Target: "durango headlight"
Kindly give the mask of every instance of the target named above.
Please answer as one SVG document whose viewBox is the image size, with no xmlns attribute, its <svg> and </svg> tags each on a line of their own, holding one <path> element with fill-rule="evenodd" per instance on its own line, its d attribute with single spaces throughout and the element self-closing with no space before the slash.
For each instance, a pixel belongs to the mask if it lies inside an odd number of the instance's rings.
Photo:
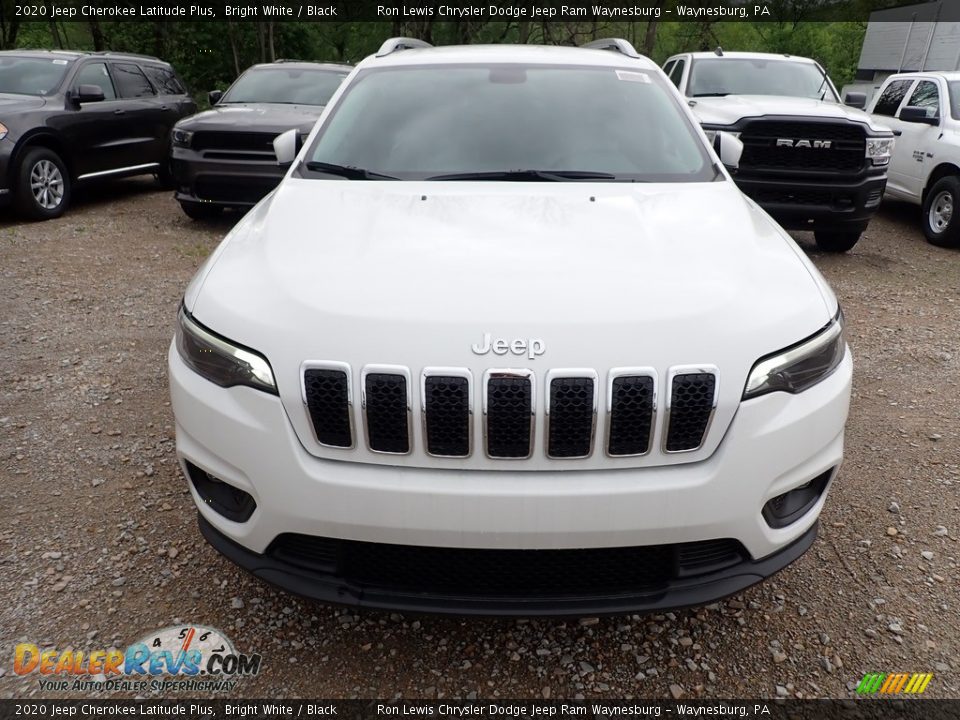
<svg viewBox="0 0 960 720">
<path fill-rule="evenodd" d="M 8 133 L 8 129 L 7 128 L 4 124 L 0 123 L 0 140 L 2 140 L 6 137 Z"/>
<path fill-rule="evenodd" d="M 742 399 L 748 399 L 772 392 L 780 391 L 796 394 L 807 389 L 828 377 L 840 365 L 845 353 L 846 345 L 843 333 L 843 314 L 839 312 L 833 321 L 818 333 L 794 346 L 761 359 L 755 364 L 748 378 Z"/>
<path fill-rule="evenodd" d="M 872 160 L 873 165 L 884 165 L 889 164 L 892 151 L 894 147 L 895 139 L 891 137 L 868 137 L 866 140 L 866 148 L 865 155 Z"/>
<path fill-rule="evenodd" d="M 223 387 L 244 385 L 273 394 L 278 394 L 272 370 L 266 358 L 253 351 L 234 344 L 204 328 L 190 318 L 181 306 L 176 335 L 176 346 L 183 361 L 203 377 Z"/>
<path fill-rule="evenodd" d="M 188 148 L 191 146 L 192 138 L 194 134 L 192 131 L 183 130 L 183 129 L 174 128 L 171 134 L 171 138 L 173 146 Z"/>
</svg>

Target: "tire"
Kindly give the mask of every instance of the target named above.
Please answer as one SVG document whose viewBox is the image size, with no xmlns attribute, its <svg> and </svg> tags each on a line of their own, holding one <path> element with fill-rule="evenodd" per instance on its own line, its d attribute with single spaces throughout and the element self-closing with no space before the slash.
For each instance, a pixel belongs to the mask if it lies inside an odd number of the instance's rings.
<svg viewBox="0 0 960 720">
<path fill-rule="evenodd" d="M 946 176 L 937 181 L 926 195 L 923 205 L 923 230 L 928 242 L 938 247 L 960 247 L 960 176 Z"/>
<path fill-rule="evenodd" d="M 857 243 L 861 236 L 861 231 L 832 231 L 818 230 L 814 232 L 815 241 L 819 249 L 826 252 L 835 253 L 843 253 L 852 249 Z"/>
<path fill-rule="evenodd" d="M 176 189 L 176 180 L 172 172 L 171 165 L 171 159 L 168 153 L 161 162 L 158 170 L 155 174 L 161 189 L 168 190 Z"/>
<path fill-rule="evenodd" d="M 71 202 L 71 180 L 66 165 L 57 153 L 45 147 L 35 147 L 27 150 L 18 167 L 14 187 L 16 209 L 24 217 L 35 220 L 47 220 L 61 217 Z"/>
<path fill-rule="evenodd" d="M 185 201 L 181 201 L 180 204 L 183 211 L 191 219 L 200 221 L 214 218 L 219 216 L 223 209 L 221 206 Z"/>
</svg>

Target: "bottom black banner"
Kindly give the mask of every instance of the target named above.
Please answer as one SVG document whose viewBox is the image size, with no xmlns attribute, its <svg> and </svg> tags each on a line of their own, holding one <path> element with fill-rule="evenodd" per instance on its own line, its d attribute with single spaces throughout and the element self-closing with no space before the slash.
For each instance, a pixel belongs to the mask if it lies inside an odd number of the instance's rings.
<svg viewBox="0 0 960 720">
<path fill-rule="evenodd" d="M 834 718 L 848 720 L 953 720 L 960 717 L 960 700 L 916 700 L 728 700 L 673 702 L 654 700 L 608 701 L 561 701 L 501 700 L 491 702 L 473 701 L 279 700 L 89 700 L 0 700 L 0 718 L 144 718 L 179 718 L 191 720 L 219 720 L 223 718 L 348 718 L 352 720 L 373 720 L 381 718 L 435 718 L 439 720 L 518 720 L 584 718 L 609 720 L 617 718 L 757 718 L 773 720 L 830 720 Z"/>
</svg>

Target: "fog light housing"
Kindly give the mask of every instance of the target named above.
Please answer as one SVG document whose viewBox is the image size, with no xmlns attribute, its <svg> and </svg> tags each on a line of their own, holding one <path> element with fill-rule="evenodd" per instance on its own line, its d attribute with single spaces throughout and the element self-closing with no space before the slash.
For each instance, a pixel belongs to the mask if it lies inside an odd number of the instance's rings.
<svg viewBox="0 0 960 720">
<path fill-rule="evenodd" d="M 219 479 L 187 461 L 185 463 L 188 476 L 196 492 L 206 504 L 219 514 L 232 521 L 242 523 L 248 520 L 256 508 L 256 502 L 250 494 Z"/>
<path fill-rule="evenodd" d="M 762 515 L 769 526 L 776 529 L 786 527 L 802 517 L 813 507 L 822 495 L 828 484 L 834 469 L 830 469 L 803 485 L 773 498 L 764 505 Z"/>
</svg>

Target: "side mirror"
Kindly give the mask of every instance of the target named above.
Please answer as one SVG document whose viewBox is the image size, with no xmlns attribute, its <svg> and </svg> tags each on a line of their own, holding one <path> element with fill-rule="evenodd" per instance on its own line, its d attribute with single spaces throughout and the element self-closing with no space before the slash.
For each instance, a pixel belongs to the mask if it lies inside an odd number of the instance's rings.
<svg viewBox="0 0 960 720">
<path fill-rule="evenodd" d="M 78 86 L 72 95 L 72 99 L 79 104 L 91 102 L 99 102 L 105 99 L 104 92 L 100 86 L 89 84 L 83 84 Z"/>
<path fill-rule="evenodd" d="M 295 160 L 300 148 L 300 141 L 298 129 L 291 129 L 276 137 L 273 142 L 274 151 L 279 165 L 289 165 Z"/>
<path fill-rule="evenodd" d="M 934 126 L 939 124 L 939 118 L 935 116 L 929 116 L 927 108 L 916 106 L 907 106 L 901 109 L 899 117 L 900 120 L 906 122 L 926 124 Z"/>
<path fill-rule="evenodd" d="M 738 168 L 740 159 L 744 148 L 743 143 L 735 136 L 728 132 L 722 131 L 718 131 L 715 136 L 714 141 L 714 148 L 722 163 L 727 169 L 734 170 Z"/>
<path fill-rule="evenodd" d="M 867 100 L 866 93 L 858 92 L 847 92 L 844 97 L 844 104 L 850 107 L 858 109 L 866 109 Z"/>
<path fill-rule="evenodd" d="M 216 105 L 223 96 L 223 92 L 220 90 L 213 90 L 208 93 L 208 101 L 211 106 Z"/>
</svg>

